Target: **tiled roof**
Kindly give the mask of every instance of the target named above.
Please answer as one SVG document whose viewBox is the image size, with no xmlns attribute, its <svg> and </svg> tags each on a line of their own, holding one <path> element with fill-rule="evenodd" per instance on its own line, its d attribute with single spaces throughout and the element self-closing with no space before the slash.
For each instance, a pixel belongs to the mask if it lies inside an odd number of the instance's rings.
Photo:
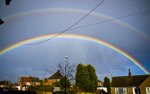
<svg viewBox="0 0 150 94">
<path fill-rule="evenodd" d="M 21 77 L 20 80 L 22 82 L 32 82 L 32 78 L 30 77 Z"/>
<path fill-rule="evenodd" d="M 32 77 L 32 82 L 39 82 L 40 81 L 39 78 L 35 77 Z"/>
<path fill-rule="evenodd" d="M 22 82 L 39 82 L 39 78 L 35 77 L 28 76 L 30 77 L 26 76 L 28 77 L 21 77 L 20 80 Z"/>
<path fill-rule="evenodd" d="M 59 79 L 63 76 L 62 75 L 59 70 L 58 71 L 48 78 L 49 79 Z"/>
<path fill-rule="evenodd" d="M 111 83 L 112 87 L 126 87 L 135 86 L 139 86 L 146 78 L 150 77 L 150 75 L 136 75 L 131 77 L 127 76 L 123 76 L 113 77 L 112 80 L 112 85 Z"/>
</svg>

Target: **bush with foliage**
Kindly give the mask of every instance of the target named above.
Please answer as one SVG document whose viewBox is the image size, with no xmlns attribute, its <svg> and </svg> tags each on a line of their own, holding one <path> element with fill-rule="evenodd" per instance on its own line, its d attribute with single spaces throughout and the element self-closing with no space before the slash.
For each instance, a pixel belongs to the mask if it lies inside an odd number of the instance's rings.
<svg viewBox="0 0 150 94">
<path fill-rule="evenodd" d="M 72 90 L 70 90 L 66 92 L 64 91 L 58 91 L 51 93 L 54 94 L 74 94 L 76 93 Z"/>
<path fill-rule="evenodd" d="M 50 85 L 43 85 L 39 86 L 31 86 L 30 85 L 29 90 L 35 91 L 39 91 L 52 92 L 53 91 L 53 87 Z"/>
<path fill-rule="evenodd" d="M 62 89 L 65 89 L 66 86 L 67 90 L 70 86 L 71 85 L 69 79 L 66 77 L 62 77 L 60 80 L 59 84 Z"/>
</svg>

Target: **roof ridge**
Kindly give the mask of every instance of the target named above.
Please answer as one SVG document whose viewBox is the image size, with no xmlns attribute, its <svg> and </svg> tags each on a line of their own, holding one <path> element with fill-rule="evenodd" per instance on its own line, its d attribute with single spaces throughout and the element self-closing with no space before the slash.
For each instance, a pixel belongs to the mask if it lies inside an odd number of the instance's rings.
<svg viewBox="0 0 150 94">
<path fill-rule="evenodd" d="M 130 77 L 128 76 L 120 76 L 112 77 L 112 86 L 119 86 L 117 87 L 124 86 L 138 86 L 144 82 L 142 81 L 146 81 L 144 80 L 150 77 L 150 75 L 134 75 Z"/>
<path fill-rule="evenodd" d="M 132 77 L 143 76 L 150 76 L 150 75 L 132 75 Z M 130 77 L 128 76 L 113 76 L 116 77 Z"/>
</svg>

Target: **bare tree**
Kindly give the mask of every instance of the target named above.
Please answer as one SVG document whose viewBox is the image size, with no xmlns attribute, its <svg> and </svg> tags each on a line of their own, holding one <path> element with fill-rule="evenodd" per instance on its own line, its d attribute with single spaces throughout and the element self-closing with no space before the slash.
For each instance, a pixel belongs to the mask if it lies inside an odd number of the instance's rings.
<svg viewBox="0 0 150 94">
<path fill-rule="evenodd" d="M 65 79 L 64 82 L 65 82 L 64 87 L 66 93 L 66 91 L 68 86 L 67 85 L 68 79 L 70 81 L 74 79 L 74 74 L 76 66 L 75 64 L 70 64 L 70 62 L 68 56 L 65 56 L 65 60 L 64 61 L 57 64 L 57 67 L 58 69 Z"/>
</svg>

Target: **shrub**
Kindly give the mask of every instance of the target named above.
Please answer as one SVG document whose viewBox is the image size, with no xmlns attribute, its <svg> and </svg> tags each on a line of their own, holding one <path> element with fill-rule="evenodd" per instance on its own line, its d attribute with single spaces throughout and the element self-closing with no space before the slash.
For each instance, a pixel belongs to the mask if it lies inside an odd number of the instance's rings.
<svg viewBox="0 0 150 94">
<path fill-rule="evenodd" d="M 44 91 L 48 92 L 53 91 L 53 87 L 49 85 L 45 86 L 31 86 L 30 85 L 29 90 L 36 91 Z"/>
<path fill-rule="evenodd" d="M 53 94 L 75 94 L 75 92 L 71 90 L 69 91 L 68 91 L 65 93 L 65 91 L 58 91 L 51 93 Z"/>
<path fill-rule="evenodd" d="M 65 94 L 65 92 L 63 91 L 57 91 L 55 92 L 51 93 L 53 94 Z M 68 94 L 67 92 L 66 94 Z"/>
</svg>

